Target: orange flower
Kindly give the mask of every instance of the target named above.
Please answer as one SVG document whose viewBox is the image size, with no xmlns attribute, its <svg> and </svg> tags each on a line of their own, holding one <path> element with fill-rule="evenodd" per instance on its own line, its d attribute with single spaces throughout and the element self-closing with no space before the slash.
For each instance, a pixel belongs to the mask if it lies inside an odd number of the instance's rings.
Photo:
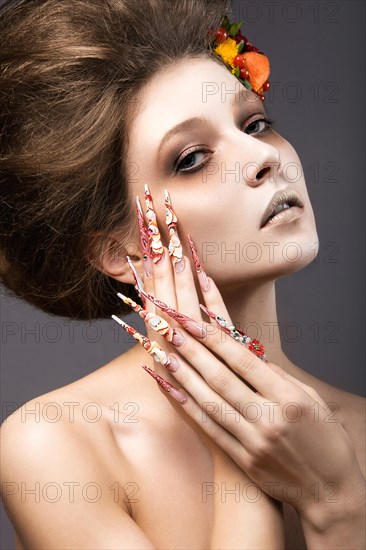
<svg viewBox="0 0 366 550">
<path fill-rule="evenodd" d="M 254 92 L 258 92 L 262 87 L 264 83 L 268 78 L 270 72 L 269 59 L 264 55 L 251 51 L 243 53 L 243 56 L 245 60 L 245 65 L 249 73 L 249 81 L 252 87 Z"/>
</svg>

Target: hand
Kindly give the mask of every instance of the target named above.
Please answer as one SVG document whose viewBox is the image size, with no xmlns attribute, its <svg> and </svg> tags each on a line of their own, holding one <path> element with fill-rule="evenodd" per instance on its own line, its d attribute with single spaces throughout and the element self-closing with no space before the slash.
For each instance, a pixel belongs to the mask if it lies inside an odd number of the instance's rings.
<svg viewBox="0 0 366 550">
<path fill-rule="evenodd" d="M 350 438 L 339 421 L 330 415 L 328 406 L 315 390 L 287 373 L 278 365 L 260 360 L 262 351 L 259 345 L 251 348 L 226 334 L 230 332 L 238 338 L 236 331 L 220 328 L 212 317 L 210 323 L 203 322 L 189 258 L 177 253 L 179 246 L 176 225 L 169 227 L 171 239 L 169 247 L 175 265 L 184 263 L 184 269 L 175 270 L 169 260 L 168 250 L 162 246 L 151 199 L 148 193 L 147 211 L 153 242 L 153 266 L 153 277 L 144 277 L 144 289 L 139 285 L 146 304 L 144 310 L 137 304 L 125 299 L 147 322 L 149 339 L 133 334 L 152 355 L 166 366 L 184 391 L 178 390 L 168 382 L 164 387 L 181 403 L 184 410 L 247 474 L 260 488 L 272 497 L 291 504 L 306 521 L 315 522 L 321 509 L 328 518 L 328 510 L 343 513 L 345 502 L 350 507 L 363 496 L 363 479 Z M 200 274 L 201 290 L 206 307 L 225 319 L 230 327 L 232 322 L 218 290 L 212 279 L 206 277 L 201 269 Z M 157 341 L 162 341 L 163 335 L 169 343 L 164 345 L 170 353 L 165 352 Z M 155 315 L 154 302 L 159 308 L 159 316 Z M 167 220 L 175 219 L 168 215 Z"/>
</svg>

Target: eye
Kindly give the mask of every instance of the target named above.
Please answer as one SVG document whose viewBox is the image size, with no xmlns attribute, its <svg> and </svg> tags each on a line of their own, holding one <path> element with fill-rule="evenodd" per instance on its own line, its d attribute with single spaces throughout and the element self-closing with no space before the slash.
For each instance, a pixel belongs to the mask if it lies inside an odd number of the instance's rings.
<svg viewBox="0 0 366 550">
<path fill-rule="evenodd" d="M 270 126 L 274 125 L 274 121 L 264 117 L 264 118 L 257 119 L 248 124 L 246 128 L 245 127 L 245 131 L 248 135 L 257 134 L 264 134 L 268 132 L 270 128 Z M 249 132 L 247 131 L 250 130 Z"/>
<path fill-rule="evenodd" d="M 204 159 L 212 152 L 200 146 L 195 146 L 184 152 L 177 160 L 174 167 L 174 173 L 191 174 L 202 169 L 206 163 Z M 270 126 L 276 124 L 273 120 L 263 117 L 250 122 L 246 127 L 244 131 L 249 135 L 265 135 L 270 130 Z"/>
<path fill-rule="evenodd" d="M 178 159 L 175 170 L 176 173 L 181 172 L 187 172 L 192 173 L 197 171 L 202 168 L 204 164 L 203 160 L 210 152 L 197 146 L 195 148 L 191 148 L 186 151 L 180 159 Z"/>
</svg>

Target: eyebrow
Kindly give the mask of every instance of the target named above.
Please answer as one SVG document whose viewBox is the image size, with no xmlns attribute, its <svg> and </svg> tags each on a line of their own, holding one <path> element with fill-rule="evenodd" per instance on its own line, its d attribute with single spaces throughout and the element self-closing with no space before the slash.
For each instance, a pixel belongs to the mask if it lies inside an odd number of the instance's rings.
<svg viewBox="0 0 366 550">
<path fill-rule="evenodd" d="M 207 121 L 205 118 L 197 116 L 186 120 L 176 125 L 166 132 L 160 143 L 158 149 L 157 154 L 158 158 L 162 149 L 168 141 L 169 141 L 176 135 L 180 133 L 187 132 L 194 130 Z M 235 111 L 240 104 L 240 99 L 245 99 L 247 90 L 243 87 L 238 90 L 231 99 L 230 104 Z"/>
</svg>

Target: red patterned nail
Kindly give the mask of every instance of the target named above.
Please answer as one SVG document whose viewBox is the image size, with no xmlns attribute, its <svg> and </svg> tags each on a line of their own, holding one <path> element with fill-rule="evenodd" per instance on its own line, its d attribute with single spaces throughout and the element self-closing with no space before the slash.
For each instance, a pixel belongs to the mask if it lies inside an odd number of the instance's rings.
<svg viewBox="0 0 366 550">
<path fill-rule="evenodd" d="M 132 335 L 134 339 L 138 341 L 143 348 L 158 362 L 162 363 L 169 370 L 171 362 L 169 356 L 159 345 L 156 341 L 151 341 L 149 338 L 142 334 L 118 317 L 114 315 L 110 316 L 131 335 Z M 172 370 L 176 370 L 173 364 Z"/>
<path fill-rule="evenodd" d="M 184 343 L 184 339 L 183 336 L 170 326 L 166 320 L 154 313 L 149 312 L 131 299 L 121 293 L 117 293 L 117 296 L 122 299 L 124 303 L 130 307 L 134 311 L 139 314 L 152 329 L 157 332 L 161 335 L 165 337 L 167 341 L 178 347 Z"/>
<path fill-rule="evenodd" d="M 153 377 L 159 385 L 175 399 L 182 404 L 183 404 L 187 401 L 187 397 L 185 393 L 184 393 L 173 385 L 157 374 L 154 370 L 149 367 L 145 365 L 140 366 Z"/>
<path fill-rule="evenodd" d="M 165 188 L 164 192 L 165 196 L 165 203 L 166 223 L 168 227 L 169 233 L 169 246 L 168 244 L 169 255 L 171 256 L 173 265 L 176 272 L 179 273 L 183 271 L 185 266 L 182 247 L 181 242 L 179 238 L 177 227 L 177 218 L 175 213 L 172 207 L 170 196 L 167 190 Z"/>
<path fill-rule="evenodd" d="M 249 350 L 255 354 L 264 361 L 268 360 L 264 352 L 264 347 L 258 340 L 254 339 L 253 340 L 227 321 L 221 316 L 217 315 L 213 312 L 208 309 L 203 305 L 199 303 L 199 307 L 212 319 L 219 325 L 221 329 L 235 340 L 240 342 L 246 345 Z"/>
<path fill-rule="evenodd" d="M 169 306 L 160 300 L 156 299 L 155 297 L 143 290 L 140 290 L 143 296 L 151 301 L 156 305 L 163 311 L 179 323 L 191 333 L 195 336 L 200 338 L 204 338 L 207 334 L 206 330 L 201 323 L 199 323 L 189 317 Z"/>
<path fill-rule="evenodd" d="M 153 274 L 153 263 L 150 254 L 150 238 L 148 230 L 146 226 L 142 209 L 140 201 L 137 195 L 135 204 L 136 206 L 137 215 L 139 230 L 141 248 L 141 252 L 143 256 L 145 275 L 150 278 Z"/>
<path fill-rule="evenodd" d="M 208 291 L 210 288 L 210 282 L 202 265 L 200 261 L 195 247 L 193 241 L 189 235 L 187 235 L 193 261 L 197 275 L 200 286 L 203 291 Z"/>
<path fill-rule="evenodd" d="M 158 262 L 163 258 L 164 254 L 164 249 L 162 244 L 161 237 L 157 222 L 156 214 L 153 206 L 152 197 L 149 188 L 146 183 L 144 187 L 145 196 L 146 212 L 146 216 L 148 223 L 148 230 L 150 241 L 150 255 L 154 263 Z"/>
</svg>

